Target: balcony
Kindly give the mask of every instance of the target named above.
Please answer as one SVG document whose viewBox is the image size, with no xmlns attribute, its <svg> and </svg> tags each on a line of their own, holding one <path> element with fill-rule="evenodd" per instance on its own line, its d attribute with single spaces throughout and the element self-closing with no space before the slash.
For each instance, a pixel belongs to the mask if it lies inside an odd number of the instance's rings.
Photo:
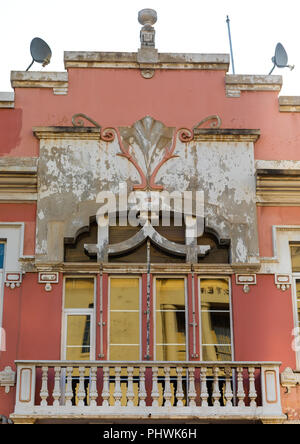
<svg viewBox="0 0 300 444">
<path fill-rule="evenodd" d="M 285 419 L 281 409 L 279 375 L 280 363 L 276 362 L 208 362 L 154 362 L 54 361 L 17 361 L 17 382 L 15 410 L 11 417 L 15 423 L 32 422 L 88 421 L 95 422 L 148 421 L 181 422 L 244 421 L 281 422 Z"/>
</svg>

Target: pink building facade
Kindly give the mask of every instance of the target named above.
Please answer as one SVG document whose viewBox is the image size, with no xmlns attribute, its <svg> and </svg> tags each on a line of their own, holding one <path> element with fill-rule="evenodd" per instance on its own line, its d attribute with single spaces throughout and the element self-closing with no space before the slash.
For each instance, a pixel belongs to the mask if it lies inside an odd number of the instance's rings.
<svg viewBox="0 0 300 444">
<path fill-rule="evenodd" d="M 300 157 L 298 150 L 300 119 L 300 98 L 280 96 L 282 76 L 230 75 L 228 54 L 162 54 L 155 48 L 153 20 L 142 22 L 141 46 L 136 53 L 68 52 L 64 54 L 65 72 L 11 72 L 11 83 L 15 93 L 0 93 L 0 415 L 16 423 L 133 421 L 182 422 L 236 422 L 290 423 L 300 421 L 300 345 L 299 337 L 300 276 Z M 105 202 L 116 203 L 103 224 L 99 223 L 99 210 Z M 184 203 L 188 200 L 201 202 L 201 215 Z M 163 214 L 167 207 L 171 218 L 164 224 Z M 151 207 L 155 199 L 168 206 Z M 129 214 L 134 214 L 138 224 L 129 223 Z"/>
</svg>

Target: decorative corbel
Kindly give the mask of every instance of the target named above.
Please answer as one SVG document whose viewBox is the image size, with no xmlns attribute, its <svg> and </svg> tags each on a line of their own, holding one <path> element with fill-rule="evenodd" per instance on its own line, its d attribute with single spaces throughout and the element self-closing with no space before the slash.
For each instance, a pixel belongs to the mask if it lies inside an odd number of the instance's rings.
<svg viewBox="0 0 300 444">
<path fill-rule="evenodd" d="M 45 284 L 45 291 L 50 292 L 52 289 L 52 284 L 57 284 L 59 281 L 59 276 L 58 272 L 40 272 L 38 276 L 38 283 Z"/>
<path fill-rule="evenodd" d="M 6 272 L 5 275 L 5 283 L 6 287 L 11 287 L 9 288 L 13 289 L 20 286 L 22 282 L 22 272 Z"/>
<path fill-rule="evenodd" d="M 5 393 L 9 393 L 10 389 L 11 386 L 12 388 L 15 384 L 16 376 L 16 372 L 12 370 L 13 369 L 9 366 L 8 366 L 1 372 L 0 373 L 0 386 L 5 387 Z"/>
<path fill-rule="evenodd" d="M 256 285 L 257 281 L 256 280 L 256 274 L 237 274 L 236 277 L 236 285 L 243 285 L 243 289 L 244 293 L 248 294 L 250 291 L 250 286 L 252 285 Z"/>
<path fill-rule="evenodd" d="M 298 374 L 294 373 L 292 369 L 288 367 L 280 374 L 280 379 L 282 387 L 286 388 L 286 392 L 287 394 L 291 393 L 291 389 L 292 387 L 296 387 L 297 384 L 300 384 L 300 374 Z"/>
<path fill-rule="evenodd" d="M 276 274 L 275 277 L 275 286 L 276 284 L 277 288 L 283 290 L 281 291 L 285 291 L 289 289 L 291 285 L 291 279 L 290 275 L 286 274 L 287 275 L 281 274 Z"/>
</svg>

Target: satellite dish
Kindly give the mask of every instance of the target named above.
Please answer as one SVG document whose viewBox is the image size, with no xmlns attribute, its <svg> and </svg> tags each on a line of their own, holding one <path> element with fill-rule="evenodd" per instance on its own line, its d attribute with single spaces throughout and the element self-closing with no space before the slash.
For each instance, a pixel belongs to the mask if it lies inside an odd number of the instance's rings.
<svg viewBox="0 0 300 444">
<path fill-rule="evenodd" d="M 30 50 L 32 58 L 32 62 L 31 63 L 26 70 L 27 72 L 33 64 L 35 62 L 40 63 L 44 66 L 43 67 L 50 63 L 50 58 L 51 60 L 52 53 L 50 48 L 46 42 L 40 38 L 36 37 L 31 42 L 30 46 Z"/>
<path fill-rule="evenodd" d="M 281 43 L 277 43 L 275 51 L 275 55 L 271 59 L 274 65 L 272 69 L 269 74 L 270 76 L 275 68 L 275 67 L 282 68 L 289 67 L 291 71 L 292 70 L 293 70 L 295 66 L 293 65 L 288 65 L 288 57 L 287 53 L 285 49 Z"/>
</svg>

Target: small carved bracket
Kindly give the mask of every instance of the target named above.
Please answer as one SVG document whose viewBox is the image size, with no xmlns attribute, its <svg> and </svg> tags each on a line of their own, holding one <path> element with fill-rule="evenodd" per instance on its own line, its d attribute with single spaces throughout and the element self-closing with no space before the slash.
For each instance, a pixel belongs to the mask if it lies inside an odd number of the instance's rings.
<svg viewBox="0 0 300 444">
<path fill-rule="evenodd" d="M 52 289 L 52 284 L 57 284 L 59 281 L 59 276 L 58 272 L 40 272 L 38 278 L 38 283 L 45 284 L 45 291 L 50 292 Z"/>
<path fill-rule="evenodd" d="M 5 283 L 6 287 L 11 287 L 9 288 L 13 289 L 20 286 L 22 282 L 22 272 L 6 272 L 5 275 Z"/>
<path fill-rule="evenodd" d="M 252 285 L 256 285 L 257 283 L 256 278 L 256 274 L 237 274 L 236 277 L 236 285 L 243 285 L 243 289 L 244 293 L 248 294 L 250 291 L 250 286 Z"/>
<path fill-rule="evenodd" d="M 291 393 L 291 389 L 292 387 L 296 387 L 297 384 L 300 384 L 300 374 L 298 374 L 294 373 L 292 369 L 288 367 L 280 374 L 280 379 L 282 387 L 286 388 L 286 393 Z"/>
<path fill-rule="evenodd" d="M 281 291 L 285 291 L 289 289 L 291 285 L 291 276 L 287 274 L 286 275 L 282 274 L 280 274 L 275 275 L 275 285 L 278 287 L 276 288 L 283 290 Z"/>
<path fill-rule="evenodd" d="M 1 372 L 0 373 L 0 386 L 5 387 L 5 393 L 9 393 L 10 389 L 11 386 L 12 388 L 15 384 L 16 376 L 16 372 L 12 370 L 13 369 L 9 366 L 8 366 Z"/>
</svg>

